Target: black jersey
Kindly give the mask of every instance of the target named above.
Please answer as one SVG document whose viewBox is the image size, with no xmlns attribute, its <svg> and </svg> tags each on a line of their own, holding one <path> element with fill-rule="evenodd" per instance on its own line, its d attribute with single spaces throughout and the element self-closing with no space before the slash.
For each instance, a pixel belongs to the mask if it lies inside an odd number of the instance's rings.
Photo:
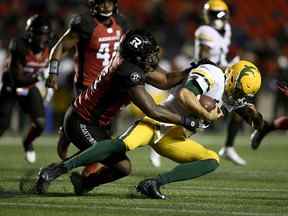
<svg viewBox="0 0 288 216">
<path fill-rule="evenodd" d="M 74 103 L 74 109 L 78 112 L 81 117 L 90 122 L 94 122 L 100 126 L 106 126 L 110 124 L 112 120 L 119 111 L 122 106 L 130 103 L 130 99 L 128 94 L 128 90 L 132 87 L 139 85 L 144 85 L 144 71 L 136 65 L 126 61 L 118 61 L 115 67 L 115 59 L 114 63 L 114 67 L 109 68 L 105 73 L 104 71 L 99 79 L 94 81 L 94 83 L 77 97 Z"/>
</svg>

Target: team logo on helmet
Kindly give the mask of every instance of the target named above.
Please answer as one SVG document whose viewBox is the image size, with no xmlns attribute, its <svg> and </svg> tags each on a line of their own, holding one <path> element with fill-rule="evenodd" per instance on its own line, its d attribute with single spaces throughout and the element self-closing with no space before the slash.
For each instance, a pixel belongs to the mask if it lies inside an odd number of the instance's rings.
<svg viewBox="0 0 288 216">
<path fill-rule="evenodd" d="M 143 43 L 143 39 L 142 39 L 138 36 L 136 36 L 132 39 L 134 40 L 132 40 L 128 43 L 136 49 L 138 49 L 140 45 L 141 46 Z"/>
</svg>

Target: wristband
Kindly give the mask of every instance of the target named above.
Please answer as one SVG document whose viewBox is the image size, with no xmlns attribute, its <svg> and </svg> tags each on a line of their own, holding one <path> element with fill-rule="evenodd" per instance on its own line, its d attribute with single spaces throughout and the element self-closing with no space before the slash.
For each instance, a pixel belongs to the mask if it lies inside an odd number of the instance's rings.
<svg viewBox="0 0 288 216">
<path fill-rule="evenodd" d="M 182 125 L 187 129 L 193 131 L 199 126 L 199 123 L 193 119 L 192 119 L 188 117 L 182 116 Z"/>
<path fill-rule="evenodd" d="M 55 59 L 53 59 L 50 61 L 49 68 L 49 74 L 58 75 L 59 73 L 59 61 Z"/>
</svg>

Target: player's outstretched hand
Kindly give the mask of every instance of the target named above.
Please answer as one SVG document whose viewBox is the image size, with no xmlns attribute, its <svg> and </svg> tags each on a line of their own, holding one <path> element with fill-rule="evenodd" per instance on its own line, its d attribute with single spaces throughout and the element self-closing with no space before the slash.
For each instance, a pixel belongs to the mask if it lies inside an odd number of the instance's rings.
<svg viewBox="0 0 288 216">
<path fill-rule="evenodd" d="M 55 90 L 59 89 L 58 88 L 58 76 L 55 74 L 49 74 L 49 75 L 46 81 L 46 87 L 49 88 L 53 88 Z"/>
<path fill-rule="evenodd" d="M 288 83 L 284 81 L 278 81 L 277 84 L 279 90 L 286 96 L 288 96 Z"/>
</svg>

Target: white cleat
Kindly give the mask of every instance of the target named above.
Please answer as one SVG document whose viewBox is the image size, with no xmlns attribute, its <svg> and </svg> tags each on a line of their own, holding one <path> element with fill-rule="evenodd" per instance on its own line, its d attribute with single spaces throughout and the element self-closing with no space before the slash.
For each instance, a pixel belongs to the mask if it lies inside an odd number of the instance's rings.
<svg viewBox="0 0 288 216">
<path fill-rule="evenodd" d="M 160 156 L 155 150 L 151 148 L 150 155 L 150 160 L 153 166 L 159 168 L 161 165 L 161 160 Z"/>
<path fill-rule="evenodd" d="M 25 154 L 25 160 L 29 163 L 35 163 L 36 159 L 36 153 L 33 149 L 32 151 L 26 151 Z"/>
<path fill-rule="evenodd" d="M 221 157 L 231 161 L 235 164 L 238 165 L 244 166 L 248 163 L 245 160 L 240 157 L 234 148 L 235 147 L 224 147 L 220 149 L 219 154 Z"/>
</svg>

